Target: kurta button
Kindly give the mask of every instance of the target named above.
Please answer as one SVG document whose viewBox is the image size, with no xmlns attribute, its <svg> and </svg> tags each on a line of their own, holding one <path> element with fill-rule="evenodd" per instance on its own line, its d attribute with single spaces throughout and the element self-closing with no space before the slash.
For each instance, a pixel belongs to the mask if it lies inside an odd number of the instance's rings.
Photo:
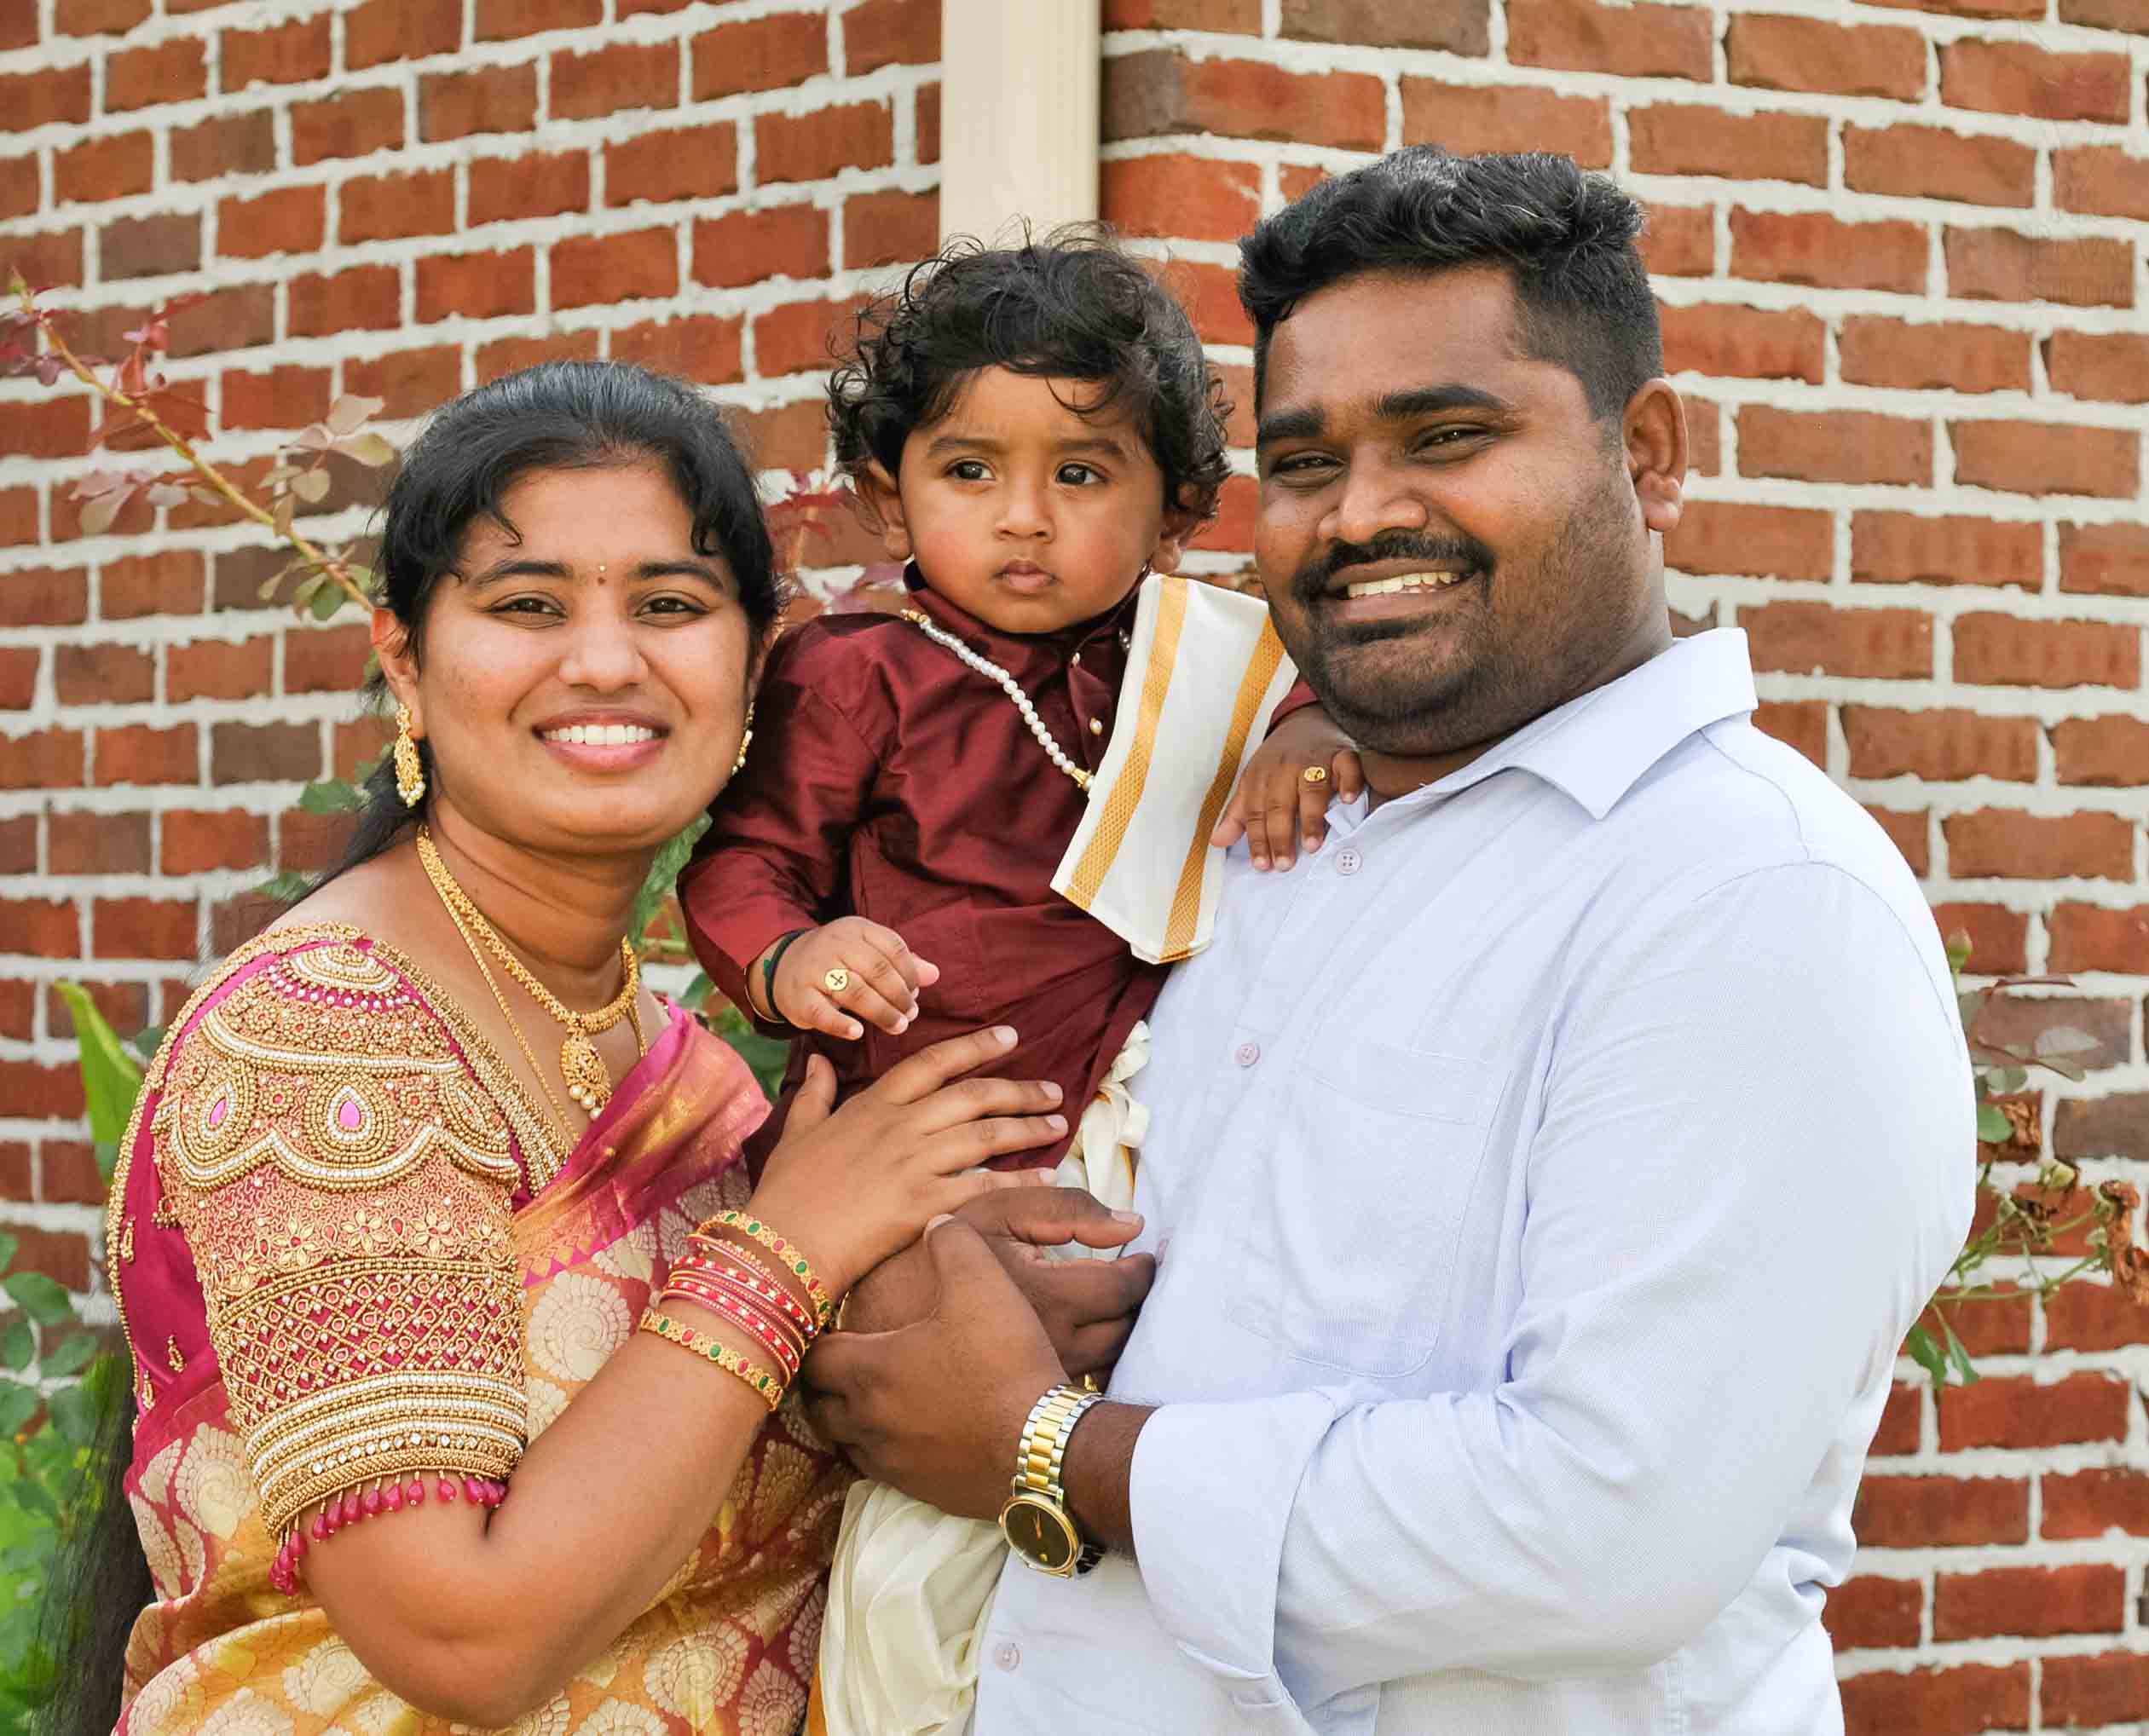
<svg viewBox="0 0 2149 1736">
<path fill-rule="evenodd" d="M 1245 1041 L 1238 1046 L 1234 1052 L 1234 1060 L 1243 1068 L 1251 1067 L 1257 1062 L 1260 1055 L 1259 1045 L 1251 1041 Z"/>
<path fill-rule="evenodd" d="M 1335 858 L 1337 872 L 1346 875 L 1354 874 L 1359 871 L 1363 862 L 1363 858 L 1360 851 L 1355 847 L 1345 847 Z"/>
<path fill-rule="evenodd" d="M 1102 719 L 1092 718 L 1089 724 L 1089 732 L 1094 735 L 1103 735 L 1105 728 Z"/>
<path fill-rule="evenodd" d="M 1020 1652 L 1018 1645 L 1010 1641 L 1003 1641 L 994 1648 L 993 1659 L 997 1667 L 1003 1671 L 1012 1672 L 1018 1668 L 1020 1661 Z"/>
<path fill-rule="evenodd" d="M 1078 667 L 1082 665 L 1082 654 L 1078 651 L 1072 655 L 1071 660 L 1071 666 Z"/>
</svg>

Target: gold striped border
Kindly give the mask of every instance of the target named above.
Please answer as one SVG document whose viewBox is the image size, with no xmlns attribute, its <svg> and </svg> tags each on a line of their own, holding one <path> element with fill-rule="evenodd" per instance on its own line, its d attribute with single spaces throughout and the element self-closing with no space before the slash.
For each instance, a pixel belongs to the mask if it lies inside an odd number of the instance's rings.
<svg viewBox="0 0 2149 1736">
<path fill-rule="evenodd" d="M 1067 896 L 1077 906 L 1087 910 L 1095 900 L 1124 839 L 1145 788 L 1160 718 L 1172 674 L 1187 603 L 1187 580 L 1176 574 L 1164 576 L 1153 642 L 1144 678 L 1135 741 L 1106 802 L 1098 823 L 1077 867 Z"/>
</svg>

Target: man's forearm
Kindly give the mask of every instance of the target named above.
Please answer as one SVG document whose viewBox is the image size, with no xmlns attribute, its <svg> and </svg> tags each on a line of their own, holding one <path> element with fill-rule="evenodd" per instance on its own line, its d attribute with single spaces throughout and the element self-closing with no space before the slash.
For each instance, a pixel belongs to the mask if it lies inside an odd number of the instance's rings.
<svg viewBox="0 0 2149 1736">
<path fill-rule="evenodd" d="M 1070 1437 L 1060 1477 L 1073 1517 L 1088 1537 L 1132 1559 L 1135 1549 L 1130 1509 L 1131 1471 L 1137 1438 L 1153 1411 L 1148 1407 L 1107 1402 L 1094 1405 L 1081 1419 Z"/>
</svg>

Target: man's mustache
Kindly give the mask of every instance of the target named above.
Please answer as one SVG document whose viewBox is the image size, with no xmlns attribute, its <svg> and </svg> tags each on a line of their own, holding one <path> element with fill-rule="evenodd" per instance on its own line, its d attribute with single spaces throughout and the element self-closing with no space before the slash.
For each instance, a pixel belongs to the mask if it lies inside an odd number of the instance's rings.
<svg viewBox="0 0 2149 1736">
<path fill-rule="evenodd" d="M 1489 571 L 1495 563 L 1492 551 L 1476 539 L 1466 535 L 1437 536 L 1419 533 L 1393 533 L 1364 545 L 1338 541 L 1302 567 L 1291 580 L 1291 592 L 1297 601 L 1307 605 L 1317 601 L 1331 589 L 1337 575 L 1354 567 L 1404 560 L 1419 561 L 1429 566 L 1458 566 L 1468 571 Z"/>
</svg>

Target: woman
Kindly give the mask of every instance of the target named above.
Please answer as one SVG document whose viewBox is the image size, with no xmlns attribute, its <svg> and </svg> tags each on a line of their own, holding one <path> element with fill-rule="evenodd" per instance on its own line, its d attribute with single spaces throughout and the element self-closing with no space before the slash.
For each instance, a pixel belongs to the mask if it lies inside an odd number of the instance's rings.
<svg viewBox="0 0 2149 1736">
<path fill-rule="evenodd" d="M 681 384 L 630 367 L 558 363 L 485 386 L 444 408 L 410 452 L 386 507 L 374 643 L 401 726 L 344 868 L 213 974 L 170 1029 L 124 1145 L 108 1214 L 108 1272 L 134 1355 L 137 1422 L 124 1491 L 155 1584 L 127 1644 L 121 1732 L 431 1732 L 459 1725 L 545 1732 L 791 1731 L 805 1706 L 827 1559 L 848 1476 L 781 1390 L 838 1295 L 938 1214 L 1017 1178 L 973 1173 L 979 1159 L 1059 1139 L 1056 1087 L 992 1080 L 946 1082 L 1004 1052 L 1010 1033 L 979 1032 L 916 1058 L 831 1116 L 825 1067 L 754 1187 L 737 1156 L 765 1104 L 732 1052 L 640 987 L 622 936 L 656 849 L 698 814 L 747 751 L 749 686 L 780 598 L 750 476 L 713 411 Z"/>
</svg>

